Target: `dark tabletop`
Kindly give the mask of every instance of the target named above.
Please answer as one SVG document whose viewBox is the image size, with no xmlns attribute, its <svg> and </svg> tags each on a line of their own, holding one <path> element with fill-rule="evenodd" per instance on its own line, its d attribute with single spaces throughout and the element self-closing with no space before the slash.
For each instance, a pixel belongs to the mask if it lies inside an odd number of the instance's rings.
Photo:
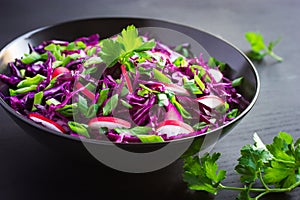
<svg viewBox="0 0 300 200">
<path fill-rule="evenodd" d="M 41 1 L 33 0 L 1 0 L 0 5 L 0 48 L 16 37 L 37 28 L 70 20 L 97 17 L 142 17 L 160 19 L 187 25 L 213 33 L 222 37 L 243 51 L 249 50 L 249 46 L 244 37 L 244 33 L 248 31 L 260 31 L 265 37 L 266 41 L 275 40 L 279 35 L 283 38 L 274 51 L 285 59 L 281 64 L 267 57 L 262 63 L 255 63 L 261 79 L 261 90 L 258 101 L 246 117 L 225 137 L 212 149 L 223 153 L 218 166 L 228 171 L 227 178 L 223 183 L 227 185 L 240 186 L 239 177 L 233 170 L 239 156 L 239 151 L 242 146 L 252 142 L 252 136 L 254 132 L 258 133 L 264 142 L 270 143 L 275 135 L 280 131 L 286 131 L 296 137 L 300 136 L 300 106 L 299 102 L 300 94 L 299 86 L 300 72 L 299 62 L 300 42 L 299 38 L 300 24 L 299 20 L 300 0 L 264 0 L 239 1 L 233 0 L 216 0 L 212 1 L 188 0 L 96 0 L 62 0 Z M 101 172 L 94 166 L 82 163 L 78 163 L 67 158 L 57 156 L 26 134 L 12 121 L 0 107 L 0 200 L 29 199 L 104 199 L 103 190 L 105 183 L 101 182 Z M 238 192 L 221 191 L 216 197 L 202 193 L 195 194 L 185 190 L 182 186 L 170 185 L 167 193 L 161 196 L 157 193 L 154 199 L 206 199 L 233 200 Z M 300 189 L 297 189 L 288 194 L 269 195 L 262 199 L 278 199 L 295 200 L 300 199 Z M 135 189 L 123 191 L 120 183 L 116 181 L 116 188 L 114 192 L 126 197 L 134 197 Z M 155 193 L 150 188 L 144 192 Z M 163 181 L 158 179 L 157 185 Z M 180 173 L 173 176 L 180 177 Z"/>
</svg>

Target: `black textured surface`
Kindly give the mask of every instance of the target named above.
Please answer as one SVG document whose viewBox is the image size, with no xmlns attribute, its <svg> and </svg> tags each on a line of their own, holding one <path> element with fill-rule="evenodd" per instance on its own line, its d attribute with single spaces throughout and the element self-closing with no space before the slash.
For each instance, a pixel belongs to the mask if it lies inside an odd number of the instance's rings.
<svg viewBox="0 0 300 200">
<path fill-rule="evenodd" d="M 136 0 L 94 0 L 86 1 L 70 0 L 60 1 L 56 0 L 48 1 L 29 0 L 25 1 L 12 0 L 8 1 L 4 0 L 0 2 L 0 22 L 1 26 L 0 39 L 0 48 L 16 37 L 24 33 L 40 27 L 75 19 L 95 17 L 110 17 L 114 16 L 155 18 L 179 23 L 205 30 L 220 36 L 229 41 L 242 50 L 246 51 L 250 48 L 244 38 L 245 31 L 259 31 L 265 36 L 266 42 L 282 35 L 282 40 L 274 50 L 285 59 L 283 63 L 276 63 L 267 57 L 263 63 L 255 63 L 261 78 L 261 92 L 257 103 L 247 116 L 225 137 L 214 147 L 213 151 L 220 151 L 223 155 L 219 163 L 220 167 L 228 170 L 227 179 L 223 184 L 239 186 L 239 177 L 233 172 L 233 167 L 239 155 L 239 149 L 244 145 L 252 142 L 252 133 L 257 132 L 266 143 L 271 142 L 272 138 L 280 131 L 287 131 L 296 137 L 300 137 L 299 121 L 300 117 L 299 90 L 300 69 L 298 63 L 300 49 L 299 44 L 299 36 L 300 25 L 298 18 L 300 2 L 295 0 L 285 1 L 276 0 L 270 1 L 261 1 L 257 0 L 247 1 L 224 0 L 210 1 L 186 0 L 182 1 Z M 185 185 L 177 184 L 181 175 L 177 173 L 166 175 L 171 178 L 167 180 L 160 180 L 160 174 L 154 173 L 150 175 L 152 179 L 157 179 L 157 184 L 162 186 L 160 190 L 152 190 L 150 185 L 142 182 L 138 175 L 131 176 L 132 189 L 123 191 L 123 185 L 128 184 L 127 176 L 121 175 L 115 175 L 111 177 L 104 175 L 106 170 L 90 163 L 80 163 L 74 160 L 58 156 L 42 146 L 26 134 L 15 124 L 1 108 L 0 113 L 0 199 L 8 200 L 21 199 L 104 199 L 111 193 L 111 198 L 115 199 L 119 196 L 136 199 L 190 199 L 205 199 L 230 200 L 234 199 L 237 193 L 229 191 L 222 191 L 215 197 L 200 192 L 195 193 L 185 190 Z M 297 189 L 288 194 L 280 194 L 266 196 L 262 199 L 298 200 L 300 195 L 300 190 Z M 116 186 L 107 191 L 106 184 Z"/>
</svg>

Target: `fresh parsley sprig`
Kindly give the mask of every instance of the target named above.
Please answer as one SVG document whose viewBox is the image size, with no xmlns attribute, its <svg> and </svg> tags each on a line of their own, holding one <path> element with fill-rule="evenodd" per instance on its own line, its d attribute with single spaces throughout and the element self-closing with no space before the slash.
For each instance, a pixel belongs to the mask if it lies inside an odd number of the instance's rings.
<svg viewBox="0 0 300 200">
<path fill-rule="evenodd" d="M 236 187 L 226 186 L 221 183 L 226 177 L 226 171 L 218 169 L 217 161 L 221 154 L 219 153 L 214 153 L 211 155 L 207 153 L 203 157 L 191 156 L 184 159 L 184 167 L 183 179 L 188 185 L 189 189 L 206 191 L 216 195 L 221 190 L 232 190 L 241 191 L 237 197 L 238 200 L 258 200 L 263 196 L 270 193 L 289 192 L 300 185 L 300 138 L 296 142 L 291 135 L 285 132 L 279 132 L 277 136 L 273 138 L 273 143 L 266 145 L 260 139 L 257 134 L 254 134 L 254 145 L 245 145 L 241 150 L 241 155 L 235 168 L 235 170 L 240 176 L 240 180 L 244 185 L 244 187 Z M 254 183 L 258 183 L 262 183 L 260 188 L 254 187 Z M 254 193 L 258 196 L 253 196 Z"/>
<path fill-rule="evenodd" d="M 129 25 L 131 26 L 127 26 L 127 28 L 122 30 L 121 34 L 118 35 L 117 38 L 110 38 L 103 40 L 101 44 L 102 48 L 100 54 L 100 56 L 104 63 L 109 67 L 110 67 L 119 62 L 122 64 L 127 64 L 128 60 L 128 58 L 132 56 L 134 52 L 139 52 L 149 50 L 153 48 L 156 44 L 154 40 L 150 40 L 145 42 L 144 43 L 143 38 L 138 35 L 138 31 L 134 25 Z"/>
<path fill-rule="evenodd" d="M 270 41 L 268 45 L 266 45 L 266 44 L 263 37 L 261 33 L 257 32 L 246 32 L 245 35 L 246 40 L 250 43 L 251 47 L 251 51 L 247 53 L 247 54 L 250 59 L 259 61 L 263 59 L 266 55 L 270 55 L 272 57 L 276 60 L 281 62 L 282 60 L 283 62 L 283 58 L 279 56 L 274 53 L 273 48 L 279 43 L 281 39 L 280 36 L 277 40 L 273 41 Z"/>
</svg>

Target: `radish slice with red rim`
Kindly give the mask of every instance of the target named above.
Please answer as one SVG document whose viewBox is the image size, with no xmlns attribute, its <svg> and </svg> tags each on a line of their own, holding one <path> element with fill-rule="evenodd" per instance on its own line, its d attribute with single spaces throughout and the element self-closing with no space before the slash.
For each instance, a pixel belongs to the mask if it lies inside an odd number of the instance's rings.
<svg viewBox="0 0 300 200">
<path fill-rule="evenodd" d="M 99 118 L 94 118 L 90 120 L 88 124 L 89 126 L 90 127 L 95 129 L 103 127 L 107 127 L 108 129 L 121 128 L 130 128 L 131 126 L 130 122 L 127 121 L 119 118 L 113 117 L 97 117 Z"/>
<path fill-rule="evenodd" d="M 65 129 L 61 126 L 55 122 L 39 114 L 35 113 L 30 113 L 28 116 L 29 118 L 35 122 L 40 123 L 44 126 L 53 130 L 57 131 L 61 133 L 66 133 Z"/>
<path fill-rule="evenodd" d="M 212 109 L 213 109 L 225 103 L 224 100 L 217 96 L 213 95 L 206 95 L 208 96 L 204 96 L 196 99 L 199 103 L 203 104 L 208 107 Z"/>
<path fill-rule="evenodd" d="M 168 136 L 173 136 L 175 135 L 187 133 L 194 132 L 194 129 L 189 125 L 183 122 L 176 120 L 166 120 L 159 124 L 156 130 L 157 132 L 161 134 L 165 134 Z"/>
</svg>

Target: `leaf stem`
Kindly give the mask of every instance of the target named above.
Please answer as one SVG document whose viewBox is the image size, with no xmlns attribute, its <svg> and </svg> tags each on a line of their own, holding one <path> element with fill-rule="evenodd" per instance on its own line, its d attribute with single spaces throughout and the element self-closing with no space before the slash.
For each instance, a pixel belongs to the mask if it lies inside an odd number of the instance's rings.
<svg viewBox="0 0 300 200">
<path fill-rule="evenodd" d="M 270 189 L 263 179 L 262 172 L 261 173 L 261 168 L 259 168 L 259 178 L 264 187 L 268 190 L 270 190 Z"/>
<path fill-rule="evenodd" d="M 233 190 L 240 191 L 244 191 L 248 190 L 254 192 L 264 192 L 268 189 L 260 188 L 250 188 L 242 187 L 244 188 L 239 187 L 235 187 L 227 186 L 220 184 L 219 187 L 220 189 Z"/>
<path fill-rule="evenodd" d="M 299 186 L 300 186 L 300 181 L 297 182 L 290 186 L 291 187 L 285 188 L 270 188 L 266 185 L 261 176 L 261 172 L 260 174 L 260 178 L 265 188 L 254 188 L 250 187 L 250 188 L 245 187 L 241 188 L 242 187 L 235 187 L 227 186 L 220 184 L 218 186 L 219 189 L 231 190 L 240 191 L 246 191 L 248 190 L 250 192 L 257 192 L 261 193 L 259 195 L 255 197 L 255 200 L 257 200 L 263 196 L 269 193 L 274 193 L 289 192 Z"/>
<path fill-rule="evenodd" d="M 272 51 L 268 53 L 270 54 L 269 55 L 278 61 L 281 62 L 283 61 L 283 58 L 277 55 Z"/>
</svg>

